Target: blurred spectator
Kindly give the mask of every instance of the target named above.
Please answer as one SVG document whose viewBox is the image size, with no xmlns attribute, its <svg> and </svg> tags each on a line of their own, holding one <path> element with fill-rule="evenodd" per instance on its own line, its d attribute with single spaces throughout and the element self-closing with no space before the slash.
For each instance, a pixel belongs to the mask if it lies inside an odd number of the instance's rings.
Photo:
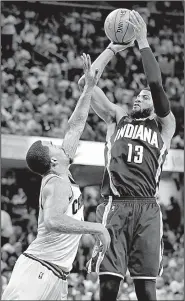
<svg viewBox="0 0 185 301">
<path fill-rule="evenodd" d="M 167 213 L 167 222 L 169 226 L 169 228 L 173 231 L 177 231 L 178 227 L 180 226 L 181 218 L 181 212 L 180 207 L 177 201 L 174 197 L 171 197 L 170 199 L 170 203 L 166 209 Z"/>
<path fill-rule="evenodd" d="M 53 83 L 51 83 L 53 84 L 49 83 L 54 86 L 54 82 L 55 78 L 57 78 L 61 73 L 61 68 L 59 63 L 57 62 L 56 57 L 53 56 L 51 59 L 51 63 L 47 64 L 46 69 L 46 71 L 49 75 L 50 80 L 54 79 L 53 80 Z"/>
<path fill-rule="evenodd" d="M 7 54 L 11 55 L 13 50 L 13 40 L 14 36 L 16 33 L 15 25 L 16 23 L 16 18 L 12 15 L 6 12 L 4 12 L 3 16 L 2 14 L 1 24 L 2 28 L 1 33 L 2 51 L 2 54 L 3 52 L 4 56 L 7 56 Z"/>
<path fill-rule="evenodd" d="M 1 210 L 1 246 L 2 246 L 8 241 L 10 237 L 13 233 L 13 229 L 11 219 L 9 214 L 3 210 Z"/>
<path fill-rule="evenodd" d="M 179 131 L 178 135 L 173 138 L 172 141 L 171 147 L 177 149 L 184 149 L 184 126 L 181 126 L 180 130 Z"/>
</svg>

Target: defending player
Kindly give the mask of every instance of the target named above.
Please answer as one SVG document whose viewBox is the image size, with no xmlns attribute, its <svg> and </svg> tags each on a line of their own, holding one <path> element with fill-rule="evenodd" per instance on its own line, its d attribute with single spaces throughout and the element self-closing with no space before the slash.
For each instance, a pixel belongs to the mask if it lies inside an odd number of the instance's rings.
<svg viewBox="0 0 185 301">
<path fill-rule="evenodd" d="M 141 91 L 135 100 L 131 114 L 127 114 L 123 109 L 109 101 L 101 89 L 97 87 L 93 91 L 92 107 L 95 111 L 107 124 L 107 134 L 105 150 L 105 159 L 106 163 L 101 192 L 104 197 L 104 202 L 97 207 L 97 221 L 106 224 L 111 236 L 111 244 L 103 259 L 102 254 L 97 252 L 95 247 L 93 256 L 89 264 L 89 271 L 100 271 L 100 301 L 115 301 L 118 293 L 120 281 L 124 277 L 128 266 L 131 276 L 134 280 L 136 294 L 139 301 L 147 301 L 156 300 L 156 278 L 161 271 L 162 247 L 162 221 L 160 208 L 156 201 L 156 193 L 158 188 L 162 166 L 170 146 L 171 139 L 175 131 L 175 119 L 171 111 L 169 102 L 163 88 L 160 70 L 157 62 L 148 44 L 146 24 L 138 12 L 132 11 L 130 15 L 130 22 L 135 28 L 136 39 L 140 50 L 145 73 L 150 89 L 146 88 Z M 112 44 L 99 56 L 92 66 L 100 70 L 99 77 L 115 53 L 126 47 Z M 83 77 L 78 84 L 83 85 Z"/>
<path fill-rule="evenodd" d="M 9 283 L 2 296 L 2 300 L 67 300 L 67 276 L 70 271 L 77 252 L 78 245 L 82 234 L 89 233 L 97 235 L 103 245 L 105 253 L 110 243 L 110 237 L 108 231 L 102 224 L 87 222 L 83 222 L 83 205 L 81 199 L 81 194 L 78 186 L 68 177 L 70 160 L 73 159 L 79 142 L 80 137 L 83 131 L 88 114 L 93 88 L 97 82 L 97 70 L 94 74 L 91 70 L 90 57 L 84 54 L 83 59 L 85 78 L 85 86 L 82 94 L 73 113 L 68 122 L 68 129 L 63 142 L 62 147 L 58 147 L 49 142 L 44 142 L 38 141 L 32 144 L 27 153 L 26 160 L 29 167 L 32 171 L 41 175 L 42 180 L 39 203 L 40 206 L 38 224 L 38 234 L 35 240 L 31 244 L 23 255 L 21 255 L 16 263 Z"/>
</svg>

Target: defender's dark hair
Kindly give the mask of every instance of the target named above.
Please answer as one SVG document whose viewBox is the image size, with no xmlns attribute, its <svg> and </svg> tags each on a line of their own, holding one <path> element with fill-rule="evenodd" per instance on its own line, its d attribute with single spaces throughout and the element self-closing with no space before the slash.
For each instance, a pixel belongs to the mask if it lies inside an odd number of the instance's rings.
<svg viewBox="0 0 185 301">
<path fill-rule="evenodd" d="M 49 171 L 50 169 L 50 162 L 49 149 L 47 146 L 43 146 L 41 140 L 34 142 L 29 149 L 26 156 L 26 161 L 28 166 L 30 170 L 38 174 L 42 175 Z"/>
</svg>

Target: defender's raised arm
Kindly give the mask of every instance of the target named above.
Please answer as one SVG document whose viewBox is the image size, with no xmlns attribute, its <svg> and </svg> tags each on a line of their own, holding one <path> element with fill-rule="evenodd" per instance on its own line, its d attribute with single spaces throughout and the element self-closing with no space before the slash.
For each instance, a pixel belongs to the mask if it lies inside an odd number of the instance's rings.
<svg viewBox="0 0 185 301">
<path fill-rule="evenodd" d="M 83 90 L 83 91 L 77 104 L 75 109 L 68 122 L 68 127 L 66 135 L 65 135 L 62 147 L 69 159 L 73 159 L 76 152 L 76 150 L 78 146 L 79 140 L 84 129 L 85 125 L 87 119 L 90 106 L 91 99 L 94 86 L 97 84 L 98 76 L 97 78 L 98 72 L 97 68 L 93 73 L 91 66 L 91 60 L 89 55 L 87 55 L 87 57 L 84 53 L 82 57 L 83 61 L 83 66 L 85 77 L 85 84 Z"/>
</svg>

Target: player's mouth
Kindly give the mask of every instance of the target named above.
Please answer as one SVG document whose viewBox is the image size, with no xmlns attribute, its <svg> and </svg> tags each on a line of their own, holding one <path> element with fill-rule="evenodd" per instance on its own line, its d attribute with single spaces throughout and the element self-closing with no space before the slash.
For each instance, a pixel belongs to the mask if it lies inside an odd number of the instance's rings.
<svg viewBox="0 0 185 301">
<path fill-rule="evenodd" d="M 140 105 L 138 103 L 134 103 L 133 109 L 134 108 L 135 108 L 139 107 L 140 109 Z"/>
</svg>

